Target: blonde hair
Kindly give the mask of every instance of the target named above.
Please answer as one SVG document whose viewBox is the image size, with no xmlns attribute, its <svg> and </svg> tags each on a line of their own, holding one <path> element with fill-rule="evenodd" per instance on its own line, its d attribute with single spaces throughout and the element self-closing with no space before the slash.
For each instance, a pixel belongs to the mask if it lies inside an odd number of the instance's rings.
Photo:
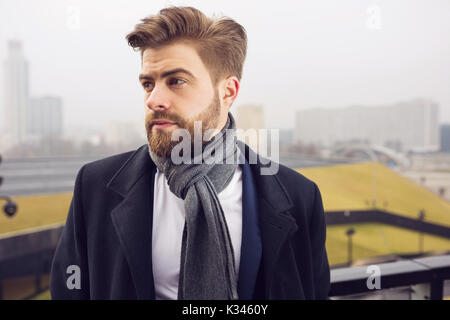
<svg viewBox="0 0 450 320">
<path fill-rule="evenodd" d="M 193 45 L 202 61 L 209 71 L 213 84 L 216 85 L 221 80 L 229 76 L 236 76 L 240 82 L 241 79 L 244 61 L 246 56 L 247 44 L 247 37 L 245 29 L 239 24 L 230 18 L 224 17 L 213 19 L 208 17 L 196 8 L 190 7 L 171 6 L 163 9 L 156 15 L 145 17 L 142 22 L 136 25 L 134 30 L 126 36 L 129 45 L 135 49 L 139 49 L 142 55 L 144 50 L 148 48 L 157 48 L 179 40 L 187 41 Z"/>
</svg>

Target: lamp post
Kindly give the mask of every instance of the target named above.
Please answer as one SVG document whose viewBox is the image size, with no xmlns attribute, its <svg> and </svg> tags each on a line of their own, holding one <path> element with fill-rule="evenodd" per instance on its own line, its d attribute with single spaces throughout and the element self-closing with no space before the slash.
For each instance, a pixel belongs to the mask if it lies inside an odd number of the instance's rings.
<svg viewBox="0 0 450 320">
<path fill-rule="evenodd" d="M 348 230 L 347 228 L 346 234 L 348 237 L 348 265 L 350 265 L 352 261 L 352 236 L 355 232 L 355 229 L 353 228 L 349 228 Z"/>
<path fill-rule="evenodd" d="M 379 160 L 376 154 L 370 147 L 366 147 L 366 151 L 372 162 L 373 169 L 372 172 L 372 186 L 373 190 L 372 199 L 371 204 L 372 202 L 372 209 L 376 209 L 377 205 L 377 175 L 378 173 L 377 164 Z"/>
<path fill-rule="evenodd" d="M 419 252 L 422 253 L 424 252 L 424 236 L 423 232 L 420 232 L 419 235 Z M 419 211 L 418 220 L 421 222 L 423 222 L 425 218 L 425 211 L 426 210 L 422 209 Z"/>
</svg>

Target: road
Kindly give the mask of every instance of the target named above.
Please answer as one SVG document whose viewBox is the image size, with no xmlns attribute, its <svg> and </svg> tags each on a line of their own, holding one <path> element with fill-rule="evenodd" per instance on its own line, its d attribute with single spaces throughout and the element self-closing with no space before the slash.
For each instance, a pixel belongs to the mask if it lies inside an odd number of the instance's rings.
<svg viewBox="0 0 450 320">
<path fill-rule="evenodd" d="M 106 156 L 90 157 L 53 157 L 39 158 L 19 159 L 5 158 L 0 166 L 0 176 L 4 176 L 4 182 L 0 189 L 0 194 L 5 194 L 9 196 L 17 196 L 54 193 L 67 192 L 72 192 L 77 172 L 84 164 L 106 157 Z M 301 168 L 315 166 L 322 166 L 342 163 L 342 161 L 322 159 L 318 158 L 288 155 L 280 157 L 280 162 L 292 168 Z"/>
</svg>

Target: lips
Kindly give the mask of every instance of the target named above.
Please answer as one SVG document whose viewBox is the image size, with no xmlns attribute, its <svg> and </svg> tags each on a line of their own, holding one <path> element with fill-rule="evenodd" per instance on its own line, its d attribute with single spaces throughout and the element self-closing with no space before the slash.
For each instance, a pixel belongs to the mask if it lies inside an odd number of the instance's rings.
<svg viewBox="0 0 450 320">
<path fill-rule="evenodd" d="M 151 122 L 152 127 L 156 128 L 157 129 L 164 129 L 169 127 L 173 125 L 175 125 L 176 124 L 172 122 L 167 120 L 155 120 Z"/>
</svg>

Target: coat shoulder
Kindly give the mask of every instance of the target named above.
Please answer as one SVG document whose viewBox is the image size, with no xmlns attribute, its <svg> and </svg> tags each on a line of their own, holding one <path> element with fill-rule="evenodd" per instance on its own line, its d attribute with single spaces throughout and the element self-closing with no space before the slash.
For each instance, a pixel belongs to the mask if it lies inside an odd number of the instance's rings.
<svg viewBox="0 0 450 320">
<path fill-rule="evenodd" d="M 285 191 L 289 196 L 293 204 L 295 209 L 294 211 L 297 216 L 300 212 L 304 212 L 309 222 L 312 218 L 318 201 L 322 207 L 322 199 L 318 185 L 312 180 L 308 178 L 298 171 L 287 167 L 281 164 L 279 170 L 277 177 L 286 190 Z"/>
<path fill-rule="evenodd" d="M 82 168 L 84 177 L 90 181 L 97 183 L 102 183 L 102 185 L 106 185 L 109 181 L 116 173 L 132 156 L 137 150 L 132 150 L 134 151 L 130 151 L 114 155 L 90 162 L 85 164 Z"/>
<path fill-rule="evenodd" d="M 283 165 L 279 163 L 279 170 L 277 176 L 280 180 L 283 185 L 288 189 L 287 191 L 291 194 L 297 194 L 297 198 L 299 191 L 302 196 L 308 197 L 314 194 L 316 187 L 317 189 L 317 184 L 312 180 L 308 178 L 298 171 Z"/>
</svg>

